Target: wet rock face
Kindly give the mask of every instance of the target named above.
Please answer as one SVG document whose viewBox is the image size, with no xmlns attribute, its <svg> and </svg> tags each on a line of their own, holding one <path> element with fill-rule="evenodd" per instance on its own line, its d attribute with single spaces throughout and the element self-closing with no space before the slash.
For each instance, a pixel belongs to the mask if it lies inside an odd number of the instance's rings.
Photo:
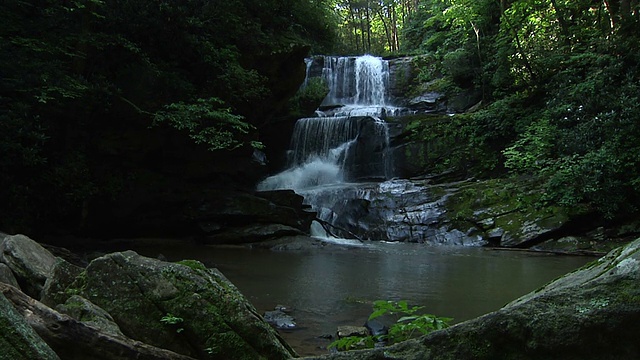
<svg viewBox="0 0 640 360">
<path fill-rule="evenodd" d="M 418 70 L 413 64 L 412 57 L 403 57 L 389 60 L 389 89 L 388 87 L 390 102 L 397 106 L 408 106 L 408 95 L 407 90 L 414 86 L 417 80 Z"/>
<path fill-rule="evenodd" d="M 435 193 L 425 180 L 393 180 L 380 183 L 353 184 L 315 190 L 303 193 L 309 202 L 316 204 L 319 218 L 332 224 L 334 234 L 347 238 L 395 241 L 418 242 L 437 244 L 478 246 L 486 244 L 485 240 L 475 235 L 470 235 L 454 228 L 444 205 L 449 194 L 443 193 Z"/>
<path fill-rule="evenodd" d="M 277 305 L 274 310 L 265 312 L 263 316 L 266 321 L 277 329 L 287 330 L 296 329 L 297 325 L 293 316 L 289 315 L 289 309 L 286 307 L 281 305 Z"/>
<path fill-rule="evenodd" d="M 383 180 L 390 176 L 390 165 L 388 155 L 388 135 L 385 124 L 372 117 L 361 117 L 350 120 L 356 122 L 358 130 L 354 146 L 351 147 L 346 157 L 348 162 L 345 165 L 346 179 L 360 181 L 364 180 L 379 179 Z"/>
<path fill-rule="evenodd" d="M 554 360 L 579 359 L 636 359 L 640 357 L 640 343 L 636 340 L 640 333 L 640 253 L 640 238 L 626 246 L 616 249 L 604 257 L 539 289 L 509 304 L 500 310 L 428 335 L 415 340 L 408 341 L 386 348 L 307 358 L 305 359 L 335 359 L 372 360 L 376 359 L 437 360 L 472 359 L 482 360 L 497 359 L 550 359 Z"/>
</svg>

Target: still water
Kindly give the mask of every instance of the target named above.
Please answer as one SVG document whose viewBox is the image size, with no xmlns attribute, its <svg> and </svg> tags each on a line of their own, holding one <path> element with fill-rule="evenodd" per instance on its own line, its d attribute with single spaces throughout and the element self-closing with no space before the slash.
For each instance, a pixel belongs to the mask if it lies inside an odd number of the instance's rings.
<svg viewBox="0 0 640 360">
<path fill-rule="evenodd" d="M 150 248 L 133 249 L 144 255 L 156 257 L 160 251 L 170 261 L 185 259 L 198 259 L 208 266 L 218 268 L 238 287 L 260 312 L 272 310 L 277 304 L 291 308 L 299 328 L 281 334 L 301 355 L 325 353 L 330 340 L 322 339 L 321 335 L 334 334 L 338 325 L 363 325 L 371 311 L 372 302 L 379 299 L 406 300 L 412 305 L 424 306 L 424 311 L 439 316 L 454 318 L 454 322 L 464 321 L 498 309 L 509 302 L 594 259 L 592 258 L 492 250 L 482 248 L 431 246 L 416 244 L 371 242 L 358 246 L 328 246 L 317 250 L 279 252 L 267 250 L 189 246 L 166 249 Z"/>
</svg>

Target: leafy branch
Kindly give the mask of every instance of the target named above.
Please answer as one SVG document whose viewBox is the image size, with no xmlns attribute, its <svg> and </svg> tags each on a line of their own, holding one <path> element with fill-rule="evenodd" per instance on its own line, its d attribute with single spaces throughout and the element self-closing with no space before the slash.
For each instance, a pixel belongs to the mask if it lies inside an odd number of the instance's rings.
<svg viewBox="0 0 640 360">
<path fill-rule="evenodd" d="M 165 123 L 179 130 L 187 132 L 189 137 L 196 143 L 206 145 L 210 151 L 225 149 L 236 149 L 244 144 L 239 138 L 255 128 L 250 124 L 242 120 L 242 116 L 233 114 L 229 108 L 222 108 L 223 101 L 214 97 L 206 99 L 198 99 L 193 103 L 186 103 L 180 102 L 167 105 L 162 110 L 155 113 L 152 126 L 156 126 Z M 262 147 L 259 142 L 250 142 L 253 147 Z"/>
</svg>

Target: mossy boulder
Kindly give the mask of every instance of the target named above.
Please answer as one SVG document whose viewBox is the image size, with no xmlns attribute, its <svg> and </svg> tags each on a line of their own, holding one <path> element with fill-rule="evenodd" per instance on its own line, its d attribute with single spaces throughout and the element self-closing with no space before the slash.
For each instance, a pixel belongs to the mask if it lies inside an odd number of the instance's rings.
<svg viewBox="0 0 640 360">
<path fill-rule="evenodd" d="M 108 312 L 126 336 L 156 346 L 200 359 L 256 359 L 288 359 L 296 354 L 263 319 L 232 283 L 215 269 L 208 269 L 198 262 L 170 263 L 143 257 L 132 251 L 108 254 L 93 260 L 82 275 L 82 286 L 76 290 L 85 298 Z"/>
<path fill-rule="evenodd" d="M 47 278 L 43 289 L 41 302 L 50 307 L 65 303 L 71 296 L 79 294 L 82 283 L 84 268 L 72 264 L 61 258 L 57 258 Z"/>
<path fill-rule="evenodd" d="M 453 191 L 445 203 L 450 218 L 453 222 L 455 227 L 465 232 L 478 234 L 493 245 L 505 247 L 530 247 L 555 237 L 559 238 L 565 236 L 565 231 L 573 226 L 572 222 L 581 216 L 579 209 L 571 209 L 550 205 L 539 206 L 540 191 L 534 186 L 526 182 L 515 179 L 492 179 L 480 181 L 467 181 L 459 184 L 457 190 Z"/>
<path fill-rule="evenodd" d="M 66 314 L 77 320 L 89 325 L 100 329 L 106 333 L 116 336 L 124 336 L 110 314 L 81 296 L 73 295 L 63 304 L 56 306 L 56 310 L 62 314 Z"/>
<path fill-rule="evenodd" d="M 469 359 L 482 360 L 511 359 L 583 360 L 587 359 L 612 360 L 640 359 L 640 344 L 637 340 L 640 335 L 640 238 L 628 245 L 617 249 L 605 256 L 507 305 L 500 310 L 431 334 L 386 348 L 349 352 L 316 357 L 310 357 L 305 359 L 360 360 L 396 359 L 413 360 L 446 360 Z"/>
<path fill-rule="evenodd" d="M 11 269 L 22 289 L 25 293 L 34 298 L 39 299 L 46 280 L 52 269 L 56 260 L 55 256 L 35 241 L 24 235 L 5 236 L 0 243 L 0 262 L 4 263 Z"/>
</svg>

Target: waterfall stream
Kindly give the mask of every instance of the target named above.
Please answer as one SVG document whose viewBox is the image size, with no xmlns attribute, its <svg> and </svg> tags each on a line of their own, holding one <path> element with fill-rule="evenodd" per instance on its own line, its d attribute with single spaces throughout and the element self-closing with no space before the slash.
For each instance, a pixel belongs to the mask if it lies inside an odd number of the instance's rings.
<svg viewBox="0 0 640 360">
<path fill-rule="evenodd" d="M 393 115 L 400 110 L 388 102 L 389 70 L 388 62 L 378 57 L 366 55 L 358 57 L 323 57 L 322 76 L 330 88 L 317 113 L 316 117 L 299 119 L 295 125 L 288 153 L 287 169 L 264 180 L 258 186 L 258 191 L 292 189 L 305 198 L 305 203 L 310 205 L 324 225 L 312 225 L 312 233 L 318 237 L 337 236 L 347 238 L 421 242 L 428 241 L 446 243 L 468 244 L 474 240 L 455 230 L 442 229 L 435 226 L 442 214 L 441 199 L 434 199 L 422 184 L 407 180 L 391 180 L 394 176 L 388 126 L 383 117 Z M 307 75 L 314 64 L 307 60 Z"/>
<path fill-rule="evenodd" d="M 385 96 L 389 75 L 389 64 L 380 58 L 367 55 L 359 57 L 324 57 L 323 76 L 329 87 L 329 93 L 323 101 L 323 106 L 341 109 L 330 114 L 318 111 L 318 117 L 299 119 L 295 125 L 288 154 L 288 169 L 265 180 L 257 186 L 259 190 L 289 189 L 303 191 L 318 186 L 373 179 L 384 180 L 392 177 L 390 160 L 388 154 L 389 141 L 387 123 L 379 117 L 386 104 Z M 307 75 L 310 66 L 307 61 Z"/>
</svg>

